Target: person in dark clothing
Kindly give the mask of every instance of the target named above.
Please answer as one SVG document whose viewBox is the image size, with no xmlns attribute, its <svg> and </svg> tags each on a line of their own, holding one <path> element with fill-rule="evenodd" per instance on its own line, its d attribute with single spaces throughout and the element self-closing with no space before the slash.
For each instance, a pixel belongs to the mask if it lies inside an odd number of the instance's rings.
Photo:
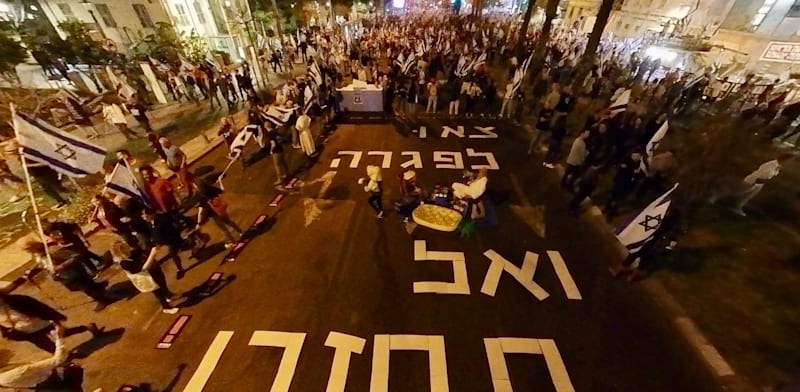
<svg viewBox="0 0 800 392">
<path fill-rule="evenodd" d="M 58 178 L 58 173 L 46 165 L 40 164 L 33 162 L 28 162 L 28 172 L 39 184 L 45 194 L 53 199 L 57 202 L 56 209 L 59 209 L 70 202 L 61 194 L 67 192 Z"/>
<path fill-rule="evenodd" d="M 16 341 L 26 341 L 49 353 L 55 353 L 56 347 L 50 336 L 57 326 L 62 326 L 67 319 L 65 315 L 36 299 L 25 295 L 16 295 L 0 292 L 0 333 L 4 339 Z M 63 338 L 85 332 L 90 332 L 95 338 L 103 331 L 93 323 L 88 326 L 63 327 Z"/>
<path fill-rule="evenodd" d="M 623 200 L 634 188 L 643 173 L 641 166 L 641 162 L 643 158 L 642 154 L 638 151 L 630 154 L 631 155 L 618 165 L 616 174 L 613 181 L 613 184 L 609 198 L 605 206 L 606 216 L 609 221 L 616 215 L 619 202 Z"/>
<path fill-rule="evenodd" d="M 64 249 L 68 249 L 78 253 L 80 260 L 89 271 L 96 274 L 104 262 L 101 257 L 90 250 L 87 243 L 80 226 L 74 223 L 57 221 L 51 222 L 44 228 L 44 233 L 54 239 L 57 245 Z"/>
<path fill-rule="evenodd" d="M 167 246 L 169 257 L 173 260 L 177 268 L 176 279 L 181 280 L 185 275 L 185 270 L 183 267 L 180 253 L 184 240 L 181 235 L 182 229 L 169 213 L 156 213 L 150 210 L 145 210 L 142 216 L 148 224 L 150 239 L 156 245 Z"/>
<path fill-rule="evenodd" d="M 231 247 L 235 244 L 235 240 L 230 231 L 232 228 L 240 237 L 243 231 L 230 217 L 227 211 L 227 204 L 222 197 L 223 192 L 221 189 L 198 180 L 196 183 L 198 194 L 200 197 L 198 209 L 197 224 L 197 230 L 207 217 L 222 231 L 226 238 L 225 248 Z"/>
<path fill-rule="evenodd" d="M 140 291 L 147 292 L 152 292 L 159 301 L 163 312 L 172 314 L 177 313 L 178 308 L 173 306 L 170 299 L 176 295 L 170 291 L 167 281 L 162 269 L 156 261 L 156 249 L 152 248 L 148 253 L 140 249 L 125 249 L 124 243 L 118 241 L 112 245 L 111 253 L 131 280 L 133 281 L 132 276 L 138 275 L 144 272 L 148 274 L 158 287 L 154 289 L 151 287 L 140 287 L 135 284 Z"/>
<path fill-rule="evenodd" d="M 135 103 L 129 107 L 129 109 L 132 115 L 141 125 L 147 133 L 152 133 L 154 131 L 146 114 L 148 109 L 142 102 L 142 101 L 137 99 Z"/>
<path fill-rule="evenodd" d="M 92 202 L 96 207 L 96 211 L 93 220 L 97 221 L 102 226 L 123 238 L 128 245 L 135 248 L 141 247 L 139 242 L 131 226 L 127 223 L 123 221 L 126 217 L 125 211 L 103 195 L 96 195 Z"/>
<path fill-rule="evenodd" d="M 553 111 L 549 109 L 542 108 L 539 113 L 536 125 L 528 147 L 528 153 L 529 155 L 533 153 L 535 148 L 539 145 L 539 142 L 544 135 L 550 130 L 550 125 L 552 122 L 552 117 Z"/>
<path fill-rule="evenodd" d="M 581 212 L 580 207 L 584 200 L 592 195 L 598 184 L 600 171 L 602 167 L 601 162 L 592 162 L 589 167 L 582 175 L 578 181 L 577 189 L 573 197 L 569 203 L 569 211 L 572 213 L 577 215 Z"/>
<path fill-rule="evenodd" d="M 107 297 L 105 291 L 106 282 L 103 283 L 95 282 L 89 274 L 84 266 L 85 262 L 80 260 L 81 256 L 72 250 L 65 248 L 61 248 L 50 255 L 54 265 L 54 280 L 59 282 L 70 291 L 81 291 L 98 303 L 94 311 L 100 311 L 112 302 Z M 40 256 L 44 257 L 44 245 L 39 249 Z"/>
<path fill-rule="evenodd" d="M 550 168 L 554 168 L 553 162 L 557 161 L 559 159 L 561 152 L 561 145 L 566 134 L 566 117 L 561 117 L 556 120 L 552 130 L 547 153 L 544 159 L 543 166 Z"/>
</svg>

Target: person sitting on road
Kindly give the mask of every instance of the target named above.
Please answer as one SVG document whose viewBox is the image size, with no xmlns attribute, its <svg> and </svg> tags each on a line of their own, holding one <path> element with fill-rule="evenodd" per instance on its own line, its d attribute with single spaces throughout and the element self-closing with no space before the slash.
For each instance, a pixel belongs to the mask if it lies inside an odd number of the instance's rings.
<svg viewBox="0 0 800 392">
<path fill-rule="evenodd" d="M 55 391 L 80 391 L 83 380 L 83 369 L 76 365 L 67 364 L 69 352 L 64 342 L 64 329 L 60 326 L 56 326 L 52 334 L 55 347 L 53 355 L 45 359 L 10 366 L 6 368 L 0 369 L 0 386 L 4 390 L 8 389 L 15 390 L 19 389 L 26 390 Z"/>
</svg>

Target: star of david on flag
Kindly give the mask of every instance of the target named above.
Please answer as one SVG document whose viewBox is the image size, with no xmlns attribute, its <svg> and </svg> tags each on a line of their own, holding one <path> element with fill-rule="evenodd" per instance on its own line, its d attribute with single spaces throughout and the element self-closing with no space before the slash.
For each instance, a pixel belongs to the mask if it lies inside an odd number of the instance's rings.
<svg viewBox="0 0 800 392">
<path fill-rule="evenodd" d="M 106 154 L 105 149 L 61 130 L 42 120 L 21 112 L 15 112 L 12 106 L 13 118 L 13 126 L 19 143 L 23 150 L 24 157 L 32 161 L 44 164 L 59 172 L 72 177 L 81 177 L 98 172 L 102 170 Z"/>
<path fill-rule="evenodd" d="M 665 121 L 657 131 L 651 138 L 646 147 L 645 152 L 645 156 L 640 163 L 640 167 L 645 173 L 647 172 L 655 152 L 660 144 L 662 140 L 665 136 L 669 128 L 668 121 Z"/>
<path fill-rule="evenodd" d="M 672 188 L 652 202 L 636 216 L 632 219 L 625 222 L 616 231 L 616 235 L 619 241 L 627 248 L 630 253 L 638 252 L 644 245 L 651 240 L 658 229 L 660 227 L 664 217 L 667 213 L 671 204 L 671 195 L 678 186 L 676 183 Z"/>
</svg>

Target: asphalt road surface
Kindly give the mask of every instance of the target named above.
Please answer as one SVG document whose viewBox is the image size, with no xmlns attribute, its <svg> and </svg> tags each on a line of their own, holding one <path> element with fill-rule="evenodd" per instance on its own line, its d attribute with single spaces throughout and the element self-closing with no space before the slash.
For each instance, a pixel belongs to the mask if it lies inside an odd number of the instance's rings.
<svg viewBox="0 0 800 392">
<path fill-rule="evenodd" d="M 268 206 L 278 192 L 272 185 L 275 175 L 270 156 L 244 169 L 236 162 L 223 181 L 232 216 L 244 227 L 261 214 L 269 215 L 265 229 L 247 244 L 235 261 L 221 264 L 225 252 L 219 243 L 180 281 L 174 281 L 171 261 L 165 267 L 174 291 L 197 290 L 215 272 L 223 273 L 220 284 L 209 297 L 191 301 L 176 315 L 160 314 L 152 297 L 140 295 L 94 316 L 110 327 L 126 328 L 120 339 L 85 358 L 87 385 L 114 392 L 120 385 L 147 383 L 162 391 L 171 379 L 174 391 L 513 391 L 718 391 L 716 385 L 657 308 L 634 286 L 610 278 L 605 268 L 615 259 L 613 249 L 586 220 L 566 213 L 567 194 L 560 188 L 555 174 L 541 166 L 541 155 L 526 156 L 527 142 L 522 131 L 502 121 L 429 119 L 413 124 L 341 125 L 328 140 L 318 164 L 298 174 L 298 186 L 274 207 Z M 404 223 L 392 211 L 379 221 L 366 202 L 367 195 L 357 181 L 368 164 L 383 165 L 386 210 L 400 196 L 397 174 L 404 163 L 413 167 L 418 152 L 417 173 L 420 184 L 426 187 L 460 180 L 463 167 L 491 166 L 489 185 L 495 224 L 480 228 L 470 239 Z M 223 146 L 195 165 L 223 169 L 227 161 Z M 169 349 L 155 348 L 182 315 L 191 316 L 170 340 Z M 305 164 L 298 151 L 287 147 L 287 157 L 293 169 Z M 223 239 L 216 227 L 205 226 L 216 242 Z"/>
</svg>

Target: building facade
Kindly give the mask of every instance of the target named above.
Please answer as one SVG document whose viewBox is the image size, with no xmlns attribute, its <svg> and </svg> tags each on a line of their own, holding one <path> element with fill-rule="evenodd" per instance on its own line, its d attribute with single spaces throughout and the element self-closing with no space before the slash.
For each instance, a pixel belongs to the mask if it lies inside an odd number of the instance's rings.
<svg viewBox="0 0 800 392">
<path fill-rule="evenodd" d="M 707 63 L 724 63 L 734 61 L 740 63 L 748 70 L 775 76 L 782 75 L 784 80 L 789 73 L 800 72 L 800 0 L 625 0 L 616 6 L 609 19 L 605 32 L 623 38 L 686 36 L 699 37 L 713 48 L 707 55 Z M 569 0 L 564 17 L 566 22 L 588 32 L 593 27 L 594 18 L 600 5 L 601 0 Z"/>
<path fill-rule="evenodd" d="M 105 42 L 121 52 L 126 53 L 137 40 L 138 36 L 150 34 L 158 23 L 171 23 L 179 33 L 188 34 L 194 32 L 208 40 L 211 49 L 229 53 L 233 59 L 242 58 L 242 52 L 237 48 L 244 44 L 243 39 L 235 34 L 231 34 L 230 19 L 249 11 L 236 8 L 238 1 L 204 0 L 39 0 L 42 10 L 61 36 L 66 35 L 58 27 L 61 22 L 75 20 L 86 23 L 93 38 Z"/>
</svg>

